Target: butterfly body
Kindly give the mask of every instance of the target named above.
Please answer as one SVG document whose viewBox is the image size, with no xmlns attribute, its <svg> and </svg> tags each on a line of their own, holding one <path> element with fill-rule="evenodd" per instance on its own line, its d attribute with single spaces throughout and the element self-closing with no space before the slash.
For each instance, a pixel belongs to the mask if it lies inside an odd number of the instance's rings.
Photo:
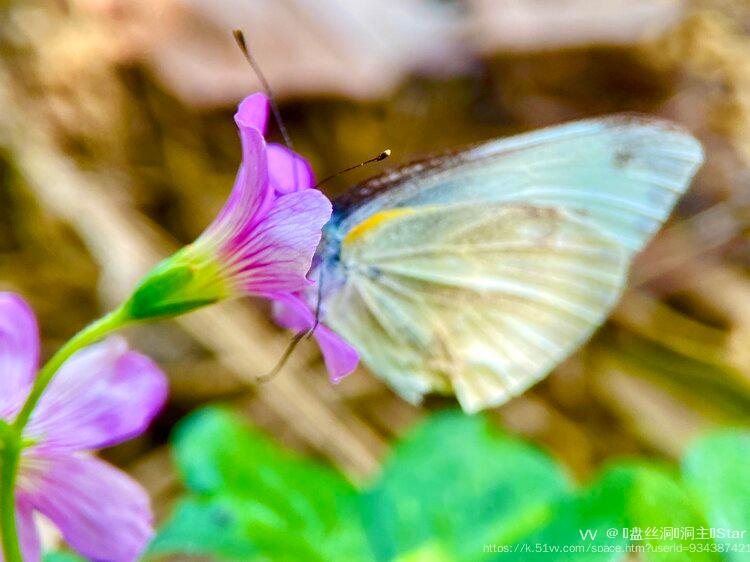
<svg viewBox="0 0 750 562">
<path fill-rule="evenodd" d="M 630 261 L 667 218 L 702 160 L 701 147 L 693 137 L 665 121 L 631 116 L 615 116 L 572 123 L 482 144 L 417 161 L 363 183 L 335 202 L 333 217 L 325 229 L 310 276 L 321 285 L 306 296 L 312 308 L 320 297 L 321 320 L 357 348 L 367 366 L 407 399 L 416 402 L 427 392 L 454 392 L 466 410 L 473 411 L 502 403 L 534 383 L 583 343 L 604 320 L 624 289 Z"/>
</svg>

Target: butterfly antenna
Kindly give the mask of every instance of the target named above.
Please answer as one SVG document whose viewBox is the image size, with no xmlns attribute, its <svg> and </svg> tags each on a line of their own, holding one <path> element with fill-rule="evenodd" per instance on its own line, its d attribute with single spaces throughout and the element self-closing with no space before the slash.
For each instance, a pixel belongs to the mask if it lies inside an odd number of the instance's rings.
<svg viewBox="0 0 750 562">
<path fill-rule="evenodd" d="M 382 161 L 386 159 L 391 155 L 391 149 L 386 149 L 378 155 L 374 157 L 342 170 L 332 175 L 325 178 L 317 183 L 314 187 L 317 188 L 331 180 L 343 174 L 356 169 L 364 166 L 368 164 Z"/>
<path fill-rule="evenodd" d="M 233 36 L 242 53 L 260 81 L 264 91 L 269 98 L 271 109 L 287 148 L 293 151 L 293 144 L 281 117 L 279 109 L 269 83 L 265 77 L 257 62 L 251 53 L 243 33 L 241 30 L 233 30 Z"/>
<path fill-rule="evenodd" d="M 315 310 L 315 319 L 312 327 L 306 330 L 297 333 L 290 342 L 279 360 L 273 368 L 267 373 L 257 378 L 258 383 L 263 383 L 267 382 L 276 376 L 282 369 L 297 346 L 302 340 L 310 338 L 320 324 L 321 309 L 323 290 L 323 268 L 321 268 L 318 281 L 317 300 Z"/>
<path fill-rule="evenodd" d="M 267 373 L 256 378 L 258 383 L 266 383 L 276 377 L 285 365 L 295 349 L 301 341 L 307 337 L 313 330 L 306 330 L 295 334 L 282 355 L 274 367 Z"/>
</svg>

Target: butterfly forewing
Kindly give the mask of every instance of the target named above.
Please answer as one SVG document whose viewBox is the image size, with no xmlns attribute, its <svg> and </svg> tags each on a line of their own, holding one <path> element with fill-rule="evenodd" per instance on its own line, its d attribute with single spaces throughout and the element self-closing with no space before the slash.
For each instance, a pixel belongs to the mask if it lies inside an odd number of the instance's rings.
<svg viewBox="0 0 750 562">
<path fill-rule="evenodd" d="M 703 159 L 701 146 L 692 136 L 667 121 L 626 115 L 576 122 L 481 144 L 462 152 L 424 160 L 374 179 L 357 189 L 375 194 L 368 198 L 350 201 L 341 221 L 340 231 L 344 233 L 374 214 L 385 209 L 486 201 L 530 204 L 560 207 L 583 214 L 606 235 L 633 252 L 637 252 L 668 216 L 676 201 L 686 188 Z"/>
</svg>

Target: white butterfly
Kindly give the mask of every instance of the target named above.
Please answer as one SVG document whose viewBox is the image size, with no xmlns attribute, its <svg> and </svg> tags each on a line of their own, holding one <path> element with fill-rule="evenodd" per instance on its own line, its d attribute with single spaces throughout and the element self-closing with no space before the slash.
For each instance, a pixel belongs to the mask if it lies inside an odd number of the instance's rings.
<svg viewBox="0 0 750 562">
<path fill-rule="evenodd" d="M 409 401 L 416 402 L 427 392 L 454 393 L 468 412 L 503 403 L 531 386 L 586 341 L 604 320 L 623 292 L 632 259 L 664 222 L 704 158 L 700 145 L 691 135 L 663 120 L 628 116 L 616 116 L 571 123 L 484 144 L 411 164 L 362 184 L 335 202 L 334 215 L 326 230 L 311 277 L 321 280 L 321 320 L 354 345 L 369 368 Z"/>
</svg>

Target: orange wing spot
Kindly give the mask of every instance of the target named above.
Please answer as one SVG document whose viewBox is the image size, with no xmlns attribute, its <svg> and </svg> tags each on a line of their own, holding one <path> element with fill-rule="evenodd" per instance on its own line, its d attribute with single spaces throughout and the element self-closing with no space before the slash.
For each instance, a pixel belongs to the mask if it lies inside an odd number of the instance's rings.
<svg viewBox="0 0 750 562">
<path fill-rule="evenodd" d="M 389 221 L 398 217 L 412 214 L 416 212 L 413 208 L 397 208 L 376 213 L 354 227 L 348 232 L 343 241 L 345 243 L 351 243 L 360 238 L 367 232 L 371 230 L 385 222 Z"/>
</svg>

